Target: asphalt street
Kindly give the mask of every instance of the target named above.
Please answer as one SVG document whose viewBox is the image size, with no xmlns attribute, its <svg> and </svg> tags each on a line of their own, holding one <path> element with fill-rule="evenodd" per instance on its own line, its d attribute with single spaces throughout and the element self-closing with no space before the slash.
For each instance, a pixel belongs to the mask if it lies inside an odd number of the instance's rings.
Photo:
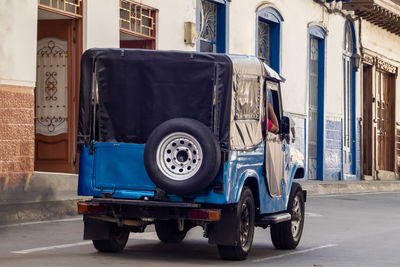
<svg viewBox="0 0 400 267">
<path fill-rule="evenodd" d="M 208 245 L 207 240 L 202 237 L 202 229 L 198 227 L 191 230 L 182 244 L 166 245 L 159 242 L 152 226 L 144 233 L 132 234 L 123 253 L 117 254 L 102 254 L 97 252 L 89 241 L 82 240 L 83 226 L 81 218 L 77 217 L 63 220 L 3 226 L 0 227 L 0 266 L 186 266 L 197 265 L 218 266 L 222 265 L 253 266 L 400 266 L 400 193 L 380 193 L 378 194 L 356 194 L 309 197 L 306 206 L 306 219 L 302 240 L 297 249 L 287 251 L 274 249 L 269 236 L 269 230 L 257 228 L 251 253 L 246 261 L 234 262 L 220 260 L 215 246 Z"/>
</svg>

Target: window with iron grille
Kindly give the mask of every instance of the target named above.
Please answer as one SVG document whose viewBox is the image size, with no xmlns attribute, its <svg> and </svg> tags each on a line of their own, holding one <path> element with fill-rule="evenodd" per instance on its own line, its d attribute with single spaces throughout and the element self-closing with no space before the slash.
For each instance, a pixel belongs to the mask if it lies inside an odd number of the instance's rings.
<svg viewBox="0 0 400 267">
<path fill-rule="evenodd" d="M 199 38 L 199 48 L 200 52 L 204 52 L 225 53 L 227 44 L 226 43 L 226 9 L 227 9 L 225 1 L 221 0 L 199 0 L 199 29 L 200 33 Z"/>
</svg>

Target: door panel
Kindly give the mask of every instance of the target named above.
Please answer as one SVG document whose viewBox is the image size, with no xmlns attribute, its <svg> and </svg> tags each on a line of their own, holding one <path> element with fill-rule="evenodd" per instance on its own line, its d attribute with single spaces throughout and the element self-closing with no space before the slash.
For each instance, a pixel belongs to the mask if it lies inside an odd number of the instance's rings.
<svg viewBox="0 0 400 267">
<path fill-rule="evenodd" d="M 283 169 L 284 167 L 284 160 L 283 145 L 278 136 L 270 136 L 275 134 L 269 133 L 270 137 L 267 136 L 267 140 L 265 148 L 266 168 L 266 174 L 268 185 L 269 192 L 272 197 L 280 197 L 282 193 L 282 178 L 284 175 Z"/>
<path fill-rule="evenodd" d="M 377 169 L 380 170 L 394 171 L 395 162 L 394 161 L 394 130 L 395 126 L 394 115 L 394 84 L 392 75 L 383 72 L 377 71 L 376 76 L 377 83 L 376 94 L 376 118 L 375 118 L 377 125 L 376 137 L 377 143 L 376 145 L 377 149 Z"/>
<path fill-rule="evenodd" d="M 363 70 L 363 171 L 364 175 L 372 175 L 373 157 L 373 141 L 372 137 L 373 131 L 373 122 L 372 124 L 373 112 L 372 108 L 373 106 L 372 88 L 373 83 L 372 66 L 364 65 Z"/>
<path fill-rule="evenodd" d="M 281 138 L 279 134 L 275 134 L 269 131 L 266 136 L 265 149 L 265 171 L 267 182 L 269 194 L 273 197 L 281 197 L 282 193 L 284 179 L 286 182 L 284 169 L 285 163 L 285 150 L 286 146 Z M 267 100 L 265 103 L 266 105 L 271 104 L 277 117 L 279 124 L 281 120 L 282 109 L 281 111 L 281 99 L 280 95 L 279 86 L 277 83 L 266 81 L 267 96 Z M 265 120 L 265 129 L 268 129 L 268 119 Z M 266 112 L 266 118 L 269 118 L 267 112 L 269 108 L 265 107 Z"/>
<path fill-rule="evenodd" d="M 74 68 L 76 52 L 76 48 L 73 41 L 73 20 L 45 20 L 38 22 L 37 65 L 37 79 L 35 93 L 35 170 L 57 172 L 74 172 L 74 151 L 73 146 L 75 117 L 74 88 L 75 79 Z"/>
<path fill-rule="evenodd" d="M 354 131 L 353 127 L 354 123 L 353 118 L 353 103 L 352 86 L 353 82 L 352 79 L 353 69 L 351 63 L 350 57 L 345 56 L 343 61 L 344 65 L 344 113 L 343 130 L 344 134 L 343 139 L 343 172 L 346 174 L 354 174 L 353 158 L 354 148 L 353 131 Z"/>
<path fill-rule="evenodd" d="M 310 51 L 310 58 L 309 65 L 310 63 L 309 80 L 309 109 L 308 111 L 309 115 L 308 138 L 308 179 L 317 179 L 317 138 L 318 116 L 318 66 L 319 62 L 318 39 L 311 38 L 310 43 L 311 48 Z"/>
</svg>

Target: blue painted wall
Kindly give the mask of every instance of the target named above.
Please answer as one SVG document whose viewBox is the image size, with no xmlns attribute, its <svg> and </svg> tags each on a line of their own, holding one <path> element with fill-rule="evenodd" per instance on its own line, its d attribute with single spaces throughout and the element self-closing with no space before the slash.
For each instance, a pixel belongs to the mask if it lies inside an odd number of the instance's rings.
<svg viewBox="0 0 400 267">
<path fill-rule="evenodd" d="M 360 144 L 361 146 L 360 137 L 361 139 L 360 130 L 360 125 L 359 120 L 356 120 L 356 125 L 355 123 L 356 129 L 356 138 L 355 136 L 356 142 L 356 149 L 355 147 L 356 154 L 355 152 L 356 161 L 355 159 L 356 165 L 356 176 L 357 180 L 360 180 L 361 174 L 360 165 L 361 167 L 360 154 Z"/>
<path fill-rule="evenodd" d="M 325 147 L 324 151 L 325 155 L 324 159 L 325 159 L 324 165 L 325 167 L 323 173 L 323 180 L 342 180 L 342 165 L 343 161 L 342 152 L 343 145 L 342 134 L 342 120 L 337 118 L 327 118 L 326 120 L 325 143 Z"/>
</svg>

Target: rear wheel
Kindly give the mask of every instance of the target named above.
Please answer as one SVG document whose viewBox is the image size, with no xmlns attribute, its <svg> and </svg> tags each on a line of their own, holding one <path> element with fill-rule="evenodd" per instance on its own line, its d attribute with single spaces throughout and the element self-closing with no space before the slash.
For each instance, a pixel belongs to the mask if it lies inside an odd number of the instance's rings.
<svg viewBox="0 0 400 267">
<path fill-rule="evenodd" d="M 304 210 L 305 212 L 303 192 L 300 185 L 296 183 L 293 183 L 289 198 L 287 212 L 291 214 L 291 220 L 273 225 L 271 225 L 271 238 L 274 246 L 278 249 L 295 249 L 300 241 L 303 229 L 304 221 Z"/>
<path fill-rule="evenodd" d="M 116 224 L 110 224 L 109 227 L 109 239 L 107 240 L 92 240 L 94 247 L 100 252 L 121 252 L 125 247 L 129 237 L 130 232 L 129 231 L 117 226 Z"/>
<path fill-rule="evenodd" d="M 239 203 L 238 212 L 239 230 L 237 233 L 237 245 L 233 246 L 218 245 L 218 250 L 221 258 L 229 260 L 242 260 L 246 258 L 251 249 L 252 244 L 254 235 L 255 206 L 252 192 L 249 187 L 244 187 L 242 193 Z"/>
<path fill-rule="evenodd" d="M 179 230 L 178 223 L 176 220 L 156 220 L 155 223 L 155 227 L 156 233 L 160 241 L 164 243 L 178 243 L 182 241 L 185 237 L 187 232 L 186 228 L 181 231 Z"/>
</svg>

